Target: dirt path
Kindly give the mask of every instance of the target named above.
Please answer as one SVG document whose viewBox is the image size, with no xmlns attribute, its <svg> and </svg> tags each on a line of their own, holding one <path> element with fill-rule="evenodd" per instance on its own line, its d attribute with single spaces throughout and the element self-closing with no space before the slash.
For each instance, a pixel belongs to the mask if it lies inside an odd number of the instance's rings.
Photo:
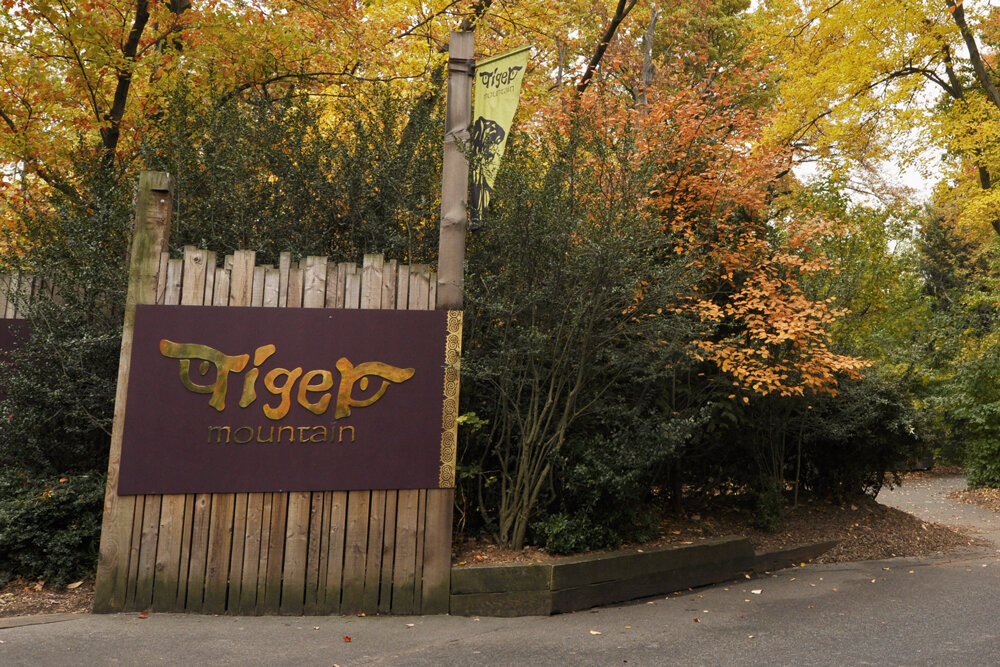
<svg viewBox="0 0 1000 667">
<path fill-rule="evenodd" d="M 972 535 L 989 540 L 995 544 L 1000 552 L 1000 514 L 974 505 L 960 503 L 947 497 L 951 492 L 966 489 L 966 482 L 963 475 L 936 477 L 914 478 L 906 479 L 903 485 L 891 490 L 883 488 L 876 499 L 881 503 L 908 512 L 926 521 L 930 521 L 961 529 Z"/>
</svg>

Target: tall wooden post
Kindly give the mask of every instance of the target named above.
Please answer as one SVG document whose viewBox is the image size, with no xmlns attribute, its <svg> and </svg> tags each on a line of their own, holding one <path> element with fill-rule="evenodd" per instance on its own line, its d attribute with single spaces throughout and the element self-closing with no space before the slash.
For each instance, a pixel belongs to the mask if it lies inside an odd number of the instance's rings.
<svg viewBox="0 0 1000 667">
<path fill-rule="evenodd" d="M 133 521 L 137 496 L 120 497 L 117 492 L 127 389 L 128 385 L 136 305 L 154 303 L 161 255 L 167 248 L 172 210 L 173 180 L 169 174 L 162 172 L 144 172 L 140 175 L 135 210 L 134 230 L 131 248 L 126 305 L 109 462 L 108 475 L 95 595 L 94 612 L 120 611 L 125 605 L 129 552 L 133 547 Z"/>
<path fill-rule="evenodd" d="M 462 310 L 464 298 L 464 270 L 469 169 L 469 163 L 462 149 L 468 144 L 471 118 L 471 99 L 474 64 L 474 32 L 452 32 L 450 38 L 445 142 L 442 171 L 442 194 L 439 253 L 437 309 Z"/>
</svg>

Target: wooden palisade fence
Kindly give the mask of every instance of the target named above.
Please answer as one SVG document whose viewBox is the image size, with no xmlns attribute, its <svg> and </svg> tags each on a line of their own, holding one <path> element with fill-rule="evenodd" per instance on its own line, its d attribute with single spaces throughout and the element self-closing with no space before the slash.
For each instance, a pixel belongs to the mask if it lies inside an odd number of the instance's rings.
<svg viewBox="0 0 1000 667">
<path fill-rule="evenodd" d="M 135 304 L 141 303 L 279 308 L 346 308 L 433 309 L 436 295 L 435 275 L 424 265 L 405 265 L 367 254 L 361 267 L 314 256 L 294 263 L 286 252 L 276 266 L 256 266 L 253 251 L 237 251 L 218 264 L 215 252 L 186 247 L 182 259 L 169 259 L 166 248 L 171 210 L 171 183 L 167 174 L 145 173 L 140 180 L 129 285 L 94 611 L 158 610 L 242 614 L 350 614 L 361 613 L 424 614 L 448 612 L 453 489 L 443 489 L 119 496 L 117 486 Z"/>
</svg>

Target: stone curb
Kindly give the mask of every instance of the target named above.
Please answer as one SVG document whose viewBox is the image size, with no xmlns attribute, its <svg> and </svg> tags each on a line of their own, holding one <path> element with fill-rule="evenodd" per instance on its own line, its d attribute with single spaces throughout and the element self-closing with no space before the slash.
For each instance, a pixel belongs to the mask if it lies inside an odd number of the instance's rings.
<svg viewBox="0 0 1000 667">
<path fill-rule="evenodd" d="M 59 614 L 47 614 L 29 615 L 13 617 L 0 618 L 0 630 L 35 625 L 55 623 L 69 621 L 81 618 L 85 614 L 75 613 L 63 613 Z"/>
<path fill-rule="evenodd" d="M 801 545 L 796 547 L 768 552 L 758 552 L 755 556 L 755 565 L 753 569 L 756 572 L 769 572 L 807 563 L 822 555 L 839 544 L 839 540 L 828 541 Z"/>
</svg>

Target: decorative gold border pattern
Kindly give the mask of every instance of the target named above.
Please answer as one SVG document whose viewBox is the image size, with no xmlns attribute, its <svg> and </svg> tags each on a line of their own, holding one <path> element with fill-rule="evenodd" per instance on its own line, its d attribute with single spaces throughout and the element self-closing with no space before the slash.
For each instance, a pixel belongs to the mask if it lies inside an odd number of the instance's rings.
<svg viewBox="0 0 1000 667">
<path fill-rule="evenodd" d="M 447 311 L 447 329 L 445 349 L 444 388 L 444 396 L 442 412 L 441 463 L 439 477 L 439 488 L 455 488 L 455 483 L 457 452 L 457 423 L 459 394 L 461 346 L 463 319 L 463 311 Z"/>
</svg>

